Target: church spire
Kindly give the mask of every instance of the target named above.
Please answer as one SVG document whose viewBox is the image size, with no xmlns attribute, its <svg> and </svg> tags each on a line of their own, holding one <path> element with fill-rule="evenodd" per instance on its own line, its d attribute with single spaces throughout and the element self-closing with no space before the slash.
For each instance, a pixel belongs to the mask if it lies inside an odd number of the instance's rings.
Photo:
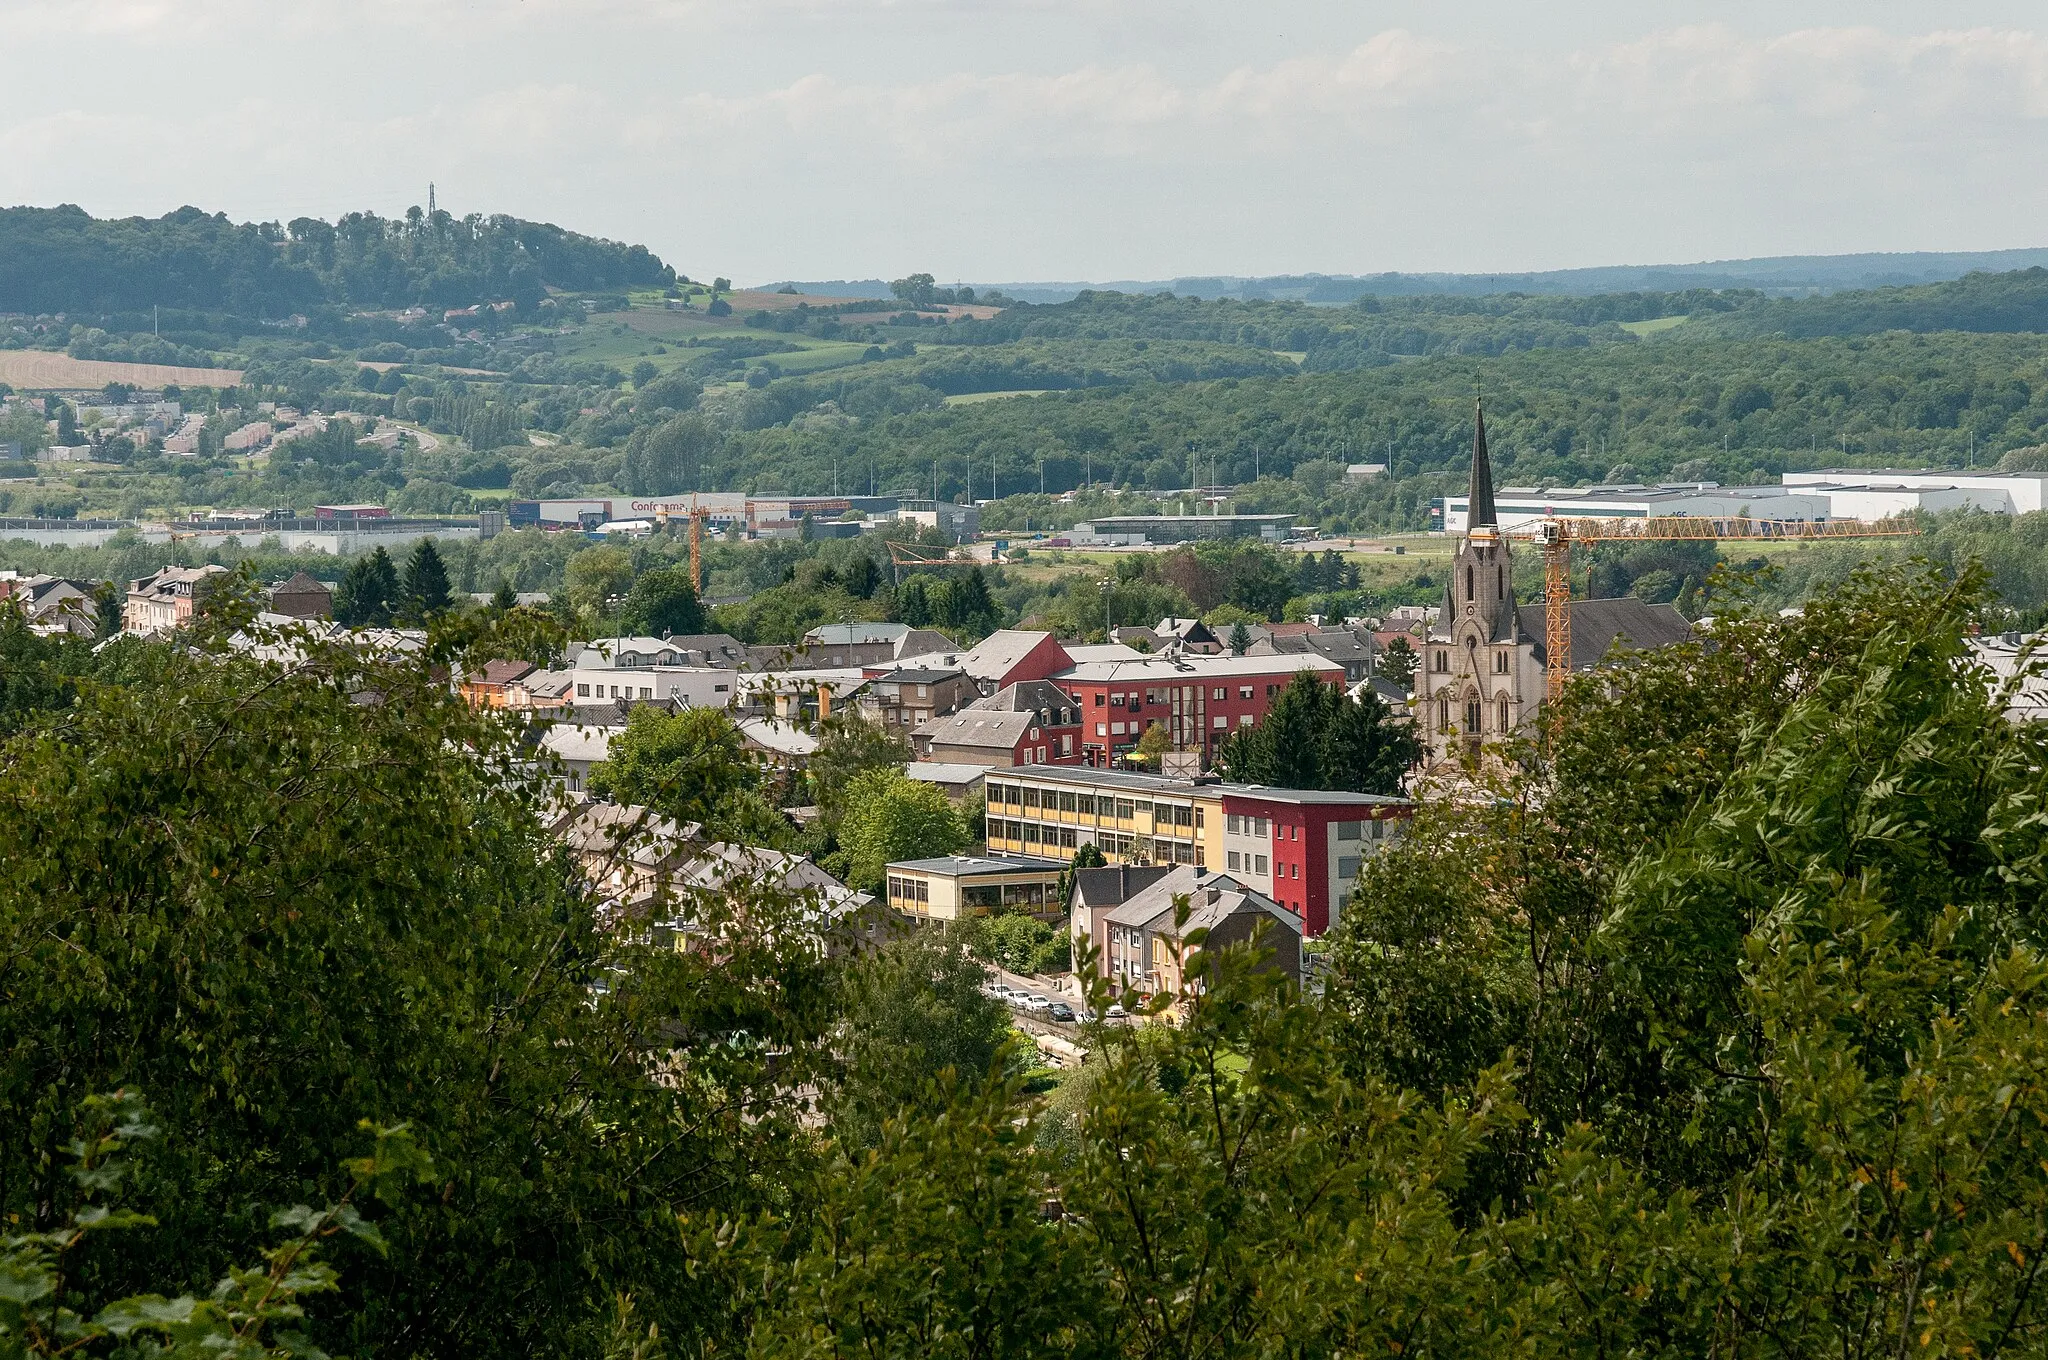
<svg viewBox="0 0 2048 1360">
<path fill-rule="evenodd" d="M 1497 526 L 1498 522 L 1484 424 L 1482 403 L 1475 398 L 1475 427 L 1468 496 L 1467 528 L 1482 526 Z"/>
</svg>

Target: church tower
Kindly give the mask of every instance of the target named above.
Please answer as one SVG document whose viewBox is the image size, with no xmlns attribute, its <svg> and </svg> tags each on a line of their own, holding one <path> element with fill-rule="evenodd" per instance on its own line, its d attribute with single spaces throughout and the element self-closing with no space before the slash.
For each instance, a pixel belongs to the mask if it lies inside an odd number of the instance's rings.
<svg viewBox="0 0 2048 1360">
<path fill-rule="evenodd" d="M 1467 505 L 1467 523 L 1447 586 L 1441 614 L 1429 637 L 1422 678 L 1421 715 L 1433 753 L 1440 758 L 1461 754 L 1476 755 L 1482 743 L 1503 740 L 1525 716 L 1522 690 L 1526 665 L 1513 593 L 1510 543 L 1498 522 L 1482 408 L 1475 402 L 1475 425 Z"/>
</svg>

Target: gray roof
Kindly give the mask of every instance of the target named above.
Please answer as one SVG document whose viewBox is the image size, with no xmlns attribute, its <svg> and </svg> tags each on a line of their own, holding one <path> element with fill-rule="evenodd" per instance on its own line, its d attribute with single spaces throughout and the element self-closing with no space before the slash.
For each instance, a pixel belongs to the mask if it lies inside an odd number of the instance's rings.
<svg viewBox="0 0 2048 1360">
<path fill-rule="evenodd" d="M 918 726 L 915 734 L 940 746 L 965 746 L 999 748 L 1007 752 L 1025 738 L 1031 726 L 1037 723 L 1036 713 L 985 710 L 969 706 L 949 716 L 931 719 Z"/>
<path fill-rule="evenodd" d="M 911 631 L 907 624 L 893 622 L 860 622 L 818 625 L 804 635 L 804 641 L 824 645 L 850 645 L 866 643 L 894 643 Z"/>
<path fill-rule="evenodd" d="M 1406 805 L 1410 800 L 1396 796 L 1324 790 L 1297 790 L 1228 782 L 1209 777 L 1200 782 L 1170 776 L 1079 766 L 1036 764 L 991 772 L 995 779 L 1026 778 L 1072 785 L 1076 787 L 1163 796 L 1187 796 L 1196 792 L 1216 792 L 1260 798 L 1273 801 L 1358 806 Z"/>
<path fill-rule="evenodd" d="M 967 711 L 984 712 L 1010 712 L 1030 714 L 1043 719 L 1043 725 L 1058 726 L 1074 725 L 1081 721 L 1081 708 L 1069 693 L 1053 682 L 1041 680 L 1031 680 L 1010 685 L 967 706 Z M 1062 709 L 1066 716 L 1061 720 Z"/>
<path fill-rule="evenodd" d="M 966 856 L 945 856 L 928 859 L 892 862 L 886 867 L 951 875 L 957 877 L 976 877 L 1037 872 L 1063 872 L 1068 866 L 1064 861 L 1022 856 L 1005 858 Z"/>
<path fill-rule="evenodd" d="M 1621 646 L 1642 649 L 1670 645 L 1691 639 L 1691 624 L 1669 604 L 1653 605 L 1632 597 L 1571 602 L 1572 669 L 1584 671 L 1600 663 L 1619 639 Z M 1518 607 L 1515 618 L 1523 636 L 1534 642 L 1537 659 L 1548 659 L 1545 647 L 1545 606 L 1541 603 Z"/>
<path fill-rule="evenodd" d="M 905 767 L 904 774 L 909 779 L 941 785 L 973 785 L 988 774 L 988 767 L 976 764 L 926 761 L 912 761 Z"/>
<path fill-rule="evenodd" d="M 1298 932 L 1299 927 L 1294 917 L 1269 898 L 1228 875 L 1195 866 L 1178 866 L 1116 907 L 1106 917 L 1108 924 L 1142 928 L 1170 927 L 1176 894 L 1190 896 L 1190 912 L 1183 931 L 1208 928 L 1246 908 L 1261 911 Z"/>
<path fill-rule="evenodd" d="M 1119 906 L 1137 893 L 1149 888 L 1172 871 L 1170 866 L 1121 864 L 1110 866 L 1078 869 L 1074 872 L 1073 905 L 1094 908 Z"/>
</svg>

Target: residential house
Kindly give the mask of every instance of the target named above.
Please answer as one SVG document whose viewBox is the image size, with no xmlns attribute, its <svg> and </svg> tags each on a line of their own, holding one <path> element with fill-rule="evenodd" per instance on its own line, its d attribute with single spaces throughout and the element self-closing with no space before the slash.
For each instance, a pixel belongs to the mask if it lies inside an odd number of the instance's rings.
<svg viewBox="0 0 2048 1360">
<path fill-rule="evenodd" d="M 855 702 L 864 719 L 888 731 L 906 734 L 923 724 L 953 712 L 979 698 L 980 692 L 974 681 L 961 669 L 938 667 L 902 667 L 869 677 Z"/>
<path fill-rule="evenodd" d="M 1316 654 L 1343 667 L 1347 683 L 1355 685 L 1376 673 L 1381 647 L 1371 632 L 1362 628 L 1312 628 L 1301 631 L 1278 632 L 1280 625 L 1266 637 L 1247 648 L 1246 655 L 1272 656 Z"/>
<path fill-rule="evenodd" d="M 1139 865 L 1126 862 L 1107 866 L 1075 869 L 1071 875 L 1067 905 L 1073 957 L 1077 967 L 1089 946 L 1095 950 L 1098 971 L 1104 971 L 1108 945 L 1106 931 L 1108 914 L 1174 871 L 1171 865 Z"/>
<path fill-rule="evenodd" d="M 958 663 L 981 687 L 985 693 L 992 693 L 1027 680 L 1047 679 L 1071 666 L 1074 660 L 1049 631 L 998 630 L 959 658 Z"/>
<path fill-rule="evenodd" d="M 540 669 L 532 663 L 514 658 L 489 661 L 481 668 L 466 675 L 460 686 L 460 693 L 472 706 L 482 708 L 506 708 L 512 706 L 508 700 L 508 689 Z"/>
<path fill-rule="evenodd" d="M 979 764 L 920 761 L 909 762 L 903 773 L 911 780 L 930 784 L 938 788 L 954 803 L 961 803 L 973 796 L 981 789 L 988 767 Z"/>
<path fill-rule="evenodd" d="M 804 665 L 823 667 L 888 665 L 927 655 L 957 650 L 953 641 L 943 633 L 895 622 L 857 622 L 820 625 L 808 631 L 794 649 L 767 649 L 778 653 L 767 664 L 785 667 Z"/>
<path fill-rule="evenodd" d="M 1032 680 L 1006 687 L 997 693 L 974 702 L 950 717 L 936 718 L 919 726 L 912 737 L 919 759 L 999 767 L 1025 764 L 1072 763 L 1080 761 L 1081 711 L 1074 699 L 1055 682 Z"/>
<path fill-rule="evenodd" d="M 1177 643 L 1187 652 L 1211 655 L 1219 654 L 1225 650 L 1224 642 L 1208 625 L 1198 618 L 1177 618 L 1168 617 L 1160 620 L 1151 630 L 1161 647 Z"/>
<path fill-rule="evenodd" d="M 791 722 L 765 717 L 739 717 L 736 722 L 744 747 L 766 766 L 785 773 L 803 770 L 818 747 L 819 737 Z"/>
<path fill-rule="evenodd" d="M 610 739 L 623 728 L 617 725 L 588 724 L 566 721 L 552 724 L 540 735 L 540 749 L 544 759 L 551 762 L 565 791 L 578 794 L 587 791 L 592 768 L 607 759 Z"/>
<path fill-rule="evenodd" d="M 84 638 L 95 636 L 98 626 L 97 583 L 39 574 L 23 577 L 9 571 L 0 575 L 0 600 L 9 601 L 21 609 L 31 631 L 46 636 L 64 634 Z"/>
<path fill-rule="evenodd" d="M 123 631 L 133 634 L 150 635 L 173 631 L 189 625 L 209 589 L 229 574 L 227 567 L 209 564 L 198 568 L 167 567 L 150 576 L 130 581 L 123 610 Z"/>
<path fill-rule="evenodd" d="M 302 570 L 269 590 L 270 612 L 297 619 L 327 619 L 333 617 L 333 587 Z"/>
<path fill-rule="evenodd" d="M 1200 950 L 1256 941 L 1271 954 L 1265 963 L 1298 983 L 1303 972 L 1299 921 L 1268 897 L 1229 875 L 1198 867 L 1178 867 L 1104 915 L 1103 971 L 1115 987 L 1135 995 L 1180 994 L 1187 986 L 1198 951 L 1185 942 L 1197 930 L 1208 932 Z M 1175 897 L 1186 897 L 1189 915 L 1179 921 Z"/>
</svg>

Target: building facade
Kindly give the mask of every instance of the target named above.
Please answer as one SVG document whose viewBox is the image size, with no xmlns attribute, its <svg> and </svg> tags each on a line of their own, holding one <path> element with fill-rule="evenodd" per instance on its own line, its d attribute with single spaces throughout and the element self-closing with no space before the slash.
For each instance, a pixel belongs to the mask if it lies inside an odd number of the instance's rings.
<svg viewBox="0 0 2048 1360">
<path fill-rule="evenodd" d="M 1069 861 L 1081 845 L 1094 845 L 1111 864 L 1188 865 L 1229 873 L 1292 912 L 1305 936 L 1318 936 L 1334 924 L 1363 862 L 1403 833 L 1413 808 L 1407 800 L 1390 796 L 1319 790 L 1292 790 L 1086 768 L 1030 765 L 992 774 L 985 780 L 987 845 L 992 854 L 1041 856 Z"/>
<path fill-rule="evenodd" d="M 1433 763 L 1476 758 L 1486 745 L 1501 742 L 1522 731 L 1538 712 L 1546 692 L 1545 608 L 1541 602 L 1519 607 L 1514 598 L 1512 545 L 1496 507 L 1482 411 L 1477 408 L 1468 496 L 1469 523 L 1462 534 L 1438 616 L 1426 634 L 1413 690 L 1418 728 Z M 1571 602 L 1571 665 L 1574 670 L 1591 669 L 1616 649 L 1664 646 L 1690 637 L 1690 624 L 1671 605 L 1653 605 L 1631 598 Z"/>
</svg>

